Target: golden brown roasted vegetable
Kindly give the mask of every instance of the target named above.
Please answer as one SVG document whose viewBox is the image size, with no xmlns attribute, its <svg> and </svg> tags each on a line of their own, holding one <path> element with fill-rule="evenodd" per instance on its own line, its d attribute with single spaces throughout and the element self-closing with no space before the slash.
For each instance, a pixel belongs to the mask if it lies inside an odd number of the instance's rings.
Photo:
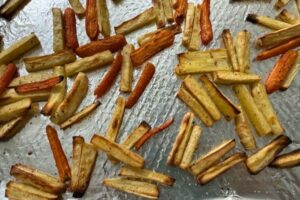
<svg viewBox="0 0 300 200">
<path fill-rule="evenodd" d="M 269 166 L 271 167 L 278 168 L 289 168 L 293 167 L 298 166 L 300 165 L 300 150 L 298 149 L 291 152 L 277 156 L 272 162 Z"/>
<path fill-rule="evenodd" d="M 120 87 L 120 91 L 123 92 L 131 92 L 132 87 L 133 75 L 133 68 L 131 60 L 130 55 L 134 49 L 134 46 L 131 44 L 127 44 L 127 45 L 123 47 L 122 54 L 123 58 L 122 61 L 121 72 Z"/>
<path fill-rule="evenodd" d="M 184 29 L 183 33 L 182 44 L 186 47 L 188 47 L 190 43 L 192 33 L 193 29 L 194 16 L 195 8 L 193 3 L 189 3 L 187 9 L 187 11 L 186 15 Z"/>
<path fill-rule="evenodd" d="M 81 0 L 68 0 L 75 13 L 78 15 L 83 15 L 85 12 L 85 10 L 83 6 L 80 1 Z"/>
<path fill-rule="evenodd" d="M 7 105 L 0 106 L 0 122 L 7 122 L 13 119 L 21 116 L 29 110 L 31 106 L 32 102 L 33 101 L 29 98 L 26 98 Z"/>
<path fill-rule="evenodd" d="M 97 13 L 98 27 L 101 34 L 105 37 L 109 37 L 111 33 L 110 26 L 109 12 L 107 6 L 106 0 L 97 0 L 96 3 Z"/>
<path fill-rule="evenodd" d="M 200 23 L 201 9 L 200 5 L 195 5 L 194 10 L 193 26 L 190 38 L 190 42 L 188 46 L 188 49 L 191 51 L 195 51 L 199 49 L 201 44 L 200 31 Z"/>
<path fill-rule="evenodd" d="M 177 24 L 181 24 L 184 19 L 186 15 L 188 4 L 187 0 L 176 0 L 175 6 L 174 4 L 173 7 L 175 10 L 175 15 L 174 13 L 175 20 Z"/>
<path fill-rule="evenodd" d="M 292 26 L 291 24 L 280 21 L 266 16 L 262 16 L 254 14 L 248 14 L 246 18 L 246 21 L 250 22 L 254 24 L 258 24 L 263 26 L 274 30 L 278 30 L 290 27 Z"/>
<path fill-rule="evenodd" d="M 28 0 L 7 0 L 0 8 L 0 17 L 7 18 L 5 19 L 10 20 L 13 16 L 19 9 L 20 8 L 29 2 Z"/>
<path fill-rule="evenodd" d="M 78 46 L 79 46 L 77 37 L 76 22 L 75 14 L 74 10 L 70 8 L 66 8 L 64 12 L 63 18 L 64 30 L 64 37 L 66 44 L 66 48 L 69 48 L 75 51 Z"/>
<path fill-rule="evenodd" d="M 59 8 L 52 8 L 52 15 L 53 37 L 53 43 L 52 41 L 53 50 L 54 52 L 58 52 L 64 50 L 65 48 L 64 28 L 63 21 L 63 17 L 62 10 Z"/>
<path fill-rule="evenodd" d="M 91 41 L 92 40 L 96 40 L 98 36 L 99 31 L 98 27 L 96 2 L 98 0 L 87 0 L 86 3 L 85 21 L 85 25 L 86 31 L 87 34 Z"/>
<path fill-rule="evenodd" d="M 233 40 L 231 33 L 229 29 L 224 29 L 222 35 L 224 45 L 227 50 L 228 56 L 229 56 L 233 71 L 240 71 L 239 65 L 237 57 L 237 55 Z"/>
<path fill-rule="evenodd" d="M 15 64 L 11 63 L 12 64 L 8 64 L 2 75 L 0 75 L 0 97 L 7 89 L 9 85 L 13 79 L 17 74 L 18 72 L 17 68 Z"/>
<path fill-rule="evenodd" d="M 260 81 L 261 77 L 259 75 L 255 74 L 241 72 L 223 71 L 217 71 L 213 73 L 213 81 L 218 84 L 230 85 L 235 84 L 246 84 L 255 83 L 259 81 Z"/>
</svg>

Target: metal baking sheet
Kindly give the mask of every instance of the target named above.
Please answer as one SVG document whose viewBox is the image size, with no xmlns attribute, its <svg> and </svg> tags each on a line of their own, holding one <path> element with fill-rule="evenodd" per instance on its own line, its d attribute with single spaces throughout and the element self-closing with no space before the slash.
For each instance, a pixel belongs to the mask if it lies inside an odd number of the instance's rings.
<svg viewBox="0 0 300 200">
<path fill-rule="evenodd" d="M 185 51 L 181 44 L 182 35 L 177 35 L 174 45 L 151 59 L 156 68 L 155 76 L 136 106 L 126 111 L 118 140 L 122 141 L 130 131 L 143 120 L 154 126 L 159 124 L 171 117 L 175 117 L 175 122 L 168 130 L 152 139 L 142 149 L 141 153 L 146 159 L 146 168 L 152 169 L 169 174 L 177 179 L 174 187 L 160 187 L 160 199 L 292 199 L 297 199 L 300 195 L 299 181 L 300 175 L 300 168 L 284 170 L 266 169 L 256 176 L 250 175 L 242 165 L 236 166 L 228 172 L 205 186 L 199 186 L 191 175 L 177 168 L 166 166 L 166 159 L 176 136 L 181 118 L 188 109 L 175 96 L 180 84 L 180 80 L 174 76 L 173 71 L 177 63 L 176 54 Z M 50 123 L 49 119 L 40 115 L 33 118 L 29 124 L 17 135 L 7 142 L 0 143 L 0 199 L 4 199 L 5 183 L 13 178 L 9 175 L 11 165 L 18 163 L 30 165 L 53 174 L 57 174 L 55 165 L 45 132 L 46 125 Z M 52 24 L 51 7 L 58 7 L 64 9 L 69 6 L 68 0 L 31 0 L 10 22 L 0 19 L 0 34 L 4 35 L 5 48 L 9 46 L 15 41 L 31 32 L 35 32 L 41 42 L 42 47 L 30 52 L 26 56 L 48 54 L 52 52 Z M 243 1 L 236 3 L 229 3 L 229 1 L 211 0 L 211 16 L 214 32 L 214 40 L 209 46 L 201 48 L 218 48 L 221 44 L 220 34 L 224 28 L 230 28 L 234 34 L 241 29 L 247 29 L 252 33 L 251 46 L 251 58 L 254 58 L 257 52 L 254 43 L 255 38 L 269 30 L 243 21 L 248 13 L 256 13 L 274 17 L 278 12 L 273 9 L 274 0 L 269 3 L 261 1 Z M 73 126 L 65 131 L 59 131 L 59 135 L 64 148 L 71 163 L 72 141 L 72 136 L 81 135 L 88 141 L 94 133 L 104 133 L 110 120 L 116 98 L 119 94 L 118 84 L 115 84 L 108 94 L 101 100 L 102 104 L 95 112 L 81 123 Z M 271 99 L 289 137 L 294 141 L 285 151 L 289 151 L 299 147 L 300 140 L 299 129 L 300 105 L 299 100 L 300 76 L 298 76 L 289 89 L 285 92 L 272 94 Z M 100 152 L 90 185 L 83 199 L 93 200 L 102 199 L 140 199 L 134 196 L 105 187 L 101 185 L 103 178 L 117 176 L 120 166 L 112 166 L 106 159 L 106 155 Z M 232 121 L 228 122 L 223 119 L 208 129 L 203 126 L 203 134 L 196 154 L 201 155 L 225 139 L 236 138 Z M 116 5 L 112 0 L 108 0 L 110 15 L 111 25 L 114 26 L 136 15 L 151 5 L 151 0 L 122 0 Z M 87 96 L 81 105 L 86 105 L 94 100 L 92 93 L 93 88 L 105 73 L 106 69 L 101 69 L 88 73 L 90 88 Z M 252 70 L 265 78 L 272 67 L 277 57 L 263 62 L 252 62 Z M 84 44 L 88 42 L 83 19 L 77 19 L 77 32 L 80 44 Z M 140 35 L 156 28 L 154 24 L 126 36 L 127 41 L 137 45 L 136 38 Z M 24 65 L 21 58 L 17 63 L 21 75 L 26 74 Z M 262 146 L 273 138 L 257 138 L 258 147 Z M 287 8 L 297 14 L 296 5 L 291 0 Z M 223 87 L 224 91 L 236 102 L 229 88 Z M 64 199 L 73 199 L 70 193 L 64 194 Z M 135 79 L 141 71 L 136 70 Z M 237 150 L 243 150 L 239 144 Z M 202 1 L 193 1 L 199 3 Z"/>
</svg>

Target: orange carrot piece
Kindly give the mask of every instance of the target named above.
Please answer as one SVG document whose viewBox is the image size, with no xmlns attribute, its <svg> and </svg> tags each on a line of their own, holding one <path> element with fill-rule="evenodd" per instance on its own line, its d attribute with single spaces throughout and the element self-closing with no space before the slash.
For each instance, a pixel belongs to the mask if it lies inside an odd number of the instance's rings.
<svg viewBox="0 0 300 200">
<path fill-rule="evenodd" d="M 143 144 L 149 140 L 149 139 L 157 134 L 167 128 L 174 122 L 174 118 L 172 118 L 168 120 L 159 126 L 152 129 L 144 134 L 138 141 L 135 145 L 135 149 L 138 150 L 140 149 Z"/>
<path fill-rule="evenodd" d="M 56 131 L 54 128 L 48 125 L 47 124 L 46 131 L 47 135 L 50 146 L 55 160 L 56 166 L 58 170 L 59 175 L 62 182 L 65 182 L 71 179 L 71 170 L 67 159 L 62 147 Z"/>
<path fill-rule="evenodd" d="M 123 58 L 121 52 L 118 52 L 109 70 L 105 75 L 94 91 L 94 95 L 98 98 L 102 97 L 103 95 L 107 93 L 114 83 L 119 72 L 120 72 Z"/>
<path fill-rule="evenodd" d="M 36 82 L 20 85 L 16 87 L 16 92 L 20 93 L 24 93 L 37 91 L 49 89 L 51 88 L 62 81 L 63 81 L 64 77 L 62 76 L 55 76 L 57 77 L 53 77 L 46 80 Z"/>
<path fill-rule="evenodd" d="M 177 24 L 181 24 L 183 21 L 185 17 L 187 10 L 188 4 L 187 0 L 177 0 L 173 6 L 175 10 L 175 20 Z"/>
<path fill-rule="evenodd" d="M 87 34 L 91 41 L 92 40 L 96 40 L 98 36 L 99 31 L 98 27 L 97 16 L 96 4 L 96 0 L 87 0 L 86 3 L 86 22 L 85 20 L 86 32 Z"/>
<path fill-rule="evenodd" d="M 121 35 L 113 35 L 115 36 L 107 37 L 107 38 L 95 41 L 93 41 L 87 44 L 81 46 L 76 49 L 76 52 L 78 56 L 83 57 L 91 56 L 95 54 L 106 50 L 110 50 L 111 52 L 115 52 L 123 48 L 127 43 L 125 36 Z"/>
<path fill-rule="evenodd" d="M 66 8 L 64 12 L 63 21 L 64 21 L 65 37 L 66 47 L 75 50 L 79 46 L 77 38 L 76 23 L 75 13 L 73 9 L 69 8 Z"/>
<path fill-rule="evenodd" d="M 210 0 L 203 0 L 203 2 L 201 6 L 201 14 L 200 21 L 201 33 L 200 31 L 201 36 L 201 40 L 204 45 L 206 45 L 210 42 L 211 42 L 213 38 L 213 34 L 212 25 L 210 19 Z"/>
<path fill-rule="evenodd" d="M 151 63 L 147 63 L 144 68 L 136 85 L 132 92 L 130 94 L 126 102 L 126 103 L 125 107 L 130 109 L 131 108 L 134 106 L 142 94 L 152 78 L 155 72 L 155 66 Z"/>
<path fill-rule="evenodd" d="M 8 87 L 10 83 L 17 74 L 17 68 L 15 64 L 11 63 L 12 64 L 8 64 L 7 67 L 3 73 L 3 74 L 0 78 L 0 97 L 1 95 Z"/>
<path fill-rule="evenodd" d="M 291 51 L 288 51 L 284 54 L 281 57 L 277 62 L 273 69 L 269 75 L 265 83 L 267 93 L 270 94 L 278 90 L 283 82 L 287 76 L 289 72 L 296 60 L 298 55 L 297 51 L 293 50 L 289 50 Z"/>
<path fill-rule="evenodd" d="M 256 58 L 258 60 L 264 60 L 272 57 L 277 56 L 297 47 L 300 46 L 300 37 L 297 37 L 285 43 L 269 49 L 263 51 L 258 54 Z"/>
</svg>

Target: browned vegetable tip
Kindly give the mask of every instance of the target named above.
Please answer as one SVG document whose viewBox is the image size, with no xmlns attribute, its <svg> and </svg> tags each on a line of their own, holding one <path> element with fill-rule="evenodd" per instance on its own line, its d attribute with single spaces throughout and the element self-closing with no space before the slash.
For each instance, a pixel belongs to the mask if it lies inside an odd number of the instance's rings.
<svg viewBox="0 0 300 200">
<path fill-rule="evenodd" d="M 287 76 L 290 70 L 293 66 L 296 61 L 298 55 L 297 51 L 293 50 L 291 50 L 280 56 L 282 57 L 278 60 L 273 69 L 270 73 L 266 81 L 265 80 L 265 85 L 267 93 L 270 94 L 278 90 L 281 86 L 283 82 Z"/>
<path fill-rule="evenodd" d="M 288 168 L 295 167 L 300 165 L 300 149 L 297 149 L 293 151 L 288 153 L 277 156 L 269 166 L 271 167 L 278 168 Z"/>
<path fill-rule="evenodd" d="M 151 63 L 147 63 L 144 68 L 136 85 L 132 92 L 130 94 L 126 101 L 126 108 L 132 108 L 137 102 L 140 97 L 143 93 L 147 86 L 151 80 L 155 72 L 155 66 Z"/>
<path fill-rule="evenodd" d="M 108 71 L 102 79 L 100 83 L 99 83 L 94 91 L 94 95 L 98 98 L 99 98 L 106 94 L 112 86 L 114 83 L 116 79 L 119 72 L 120 72 L 123 58 L 121 52 L 118 52 L 116 56 L 114 61 L 113 61 L 112 65 Z"/>
<path fill-rule="evenodd" d="M 64 77 L 62 76 L 56 76 L 58 77 L 53 77 L 43 81 L 40 81 L 26 84 L 20 85 L 15 88 L 16 92 L 21 93 L 26 93 L 31 92 L 44 90 L 52 88 L 54 86 L 62 81 L 63 81 Z"/>
<path fill-rule="evenodd" d="M 76 49 L 76 52 L 78 56 L 83 57 L 91 56 L 95 54 L 106 50 L 110 50 L 111 52 L 115 52 L 123 48 L 127 43 L 125 36 L 121 35 L 113 35 L 115 36 L 108 37 L 104 39 L 97 40 L 81 46 Z"/>
<path fill-rule="evenodd" d="M 10 64 L 8 64 L 2 75 L 0 77 L 0 97 L 3 93 L 8 87 L 10 83 L 17 74 L 18 71 L 16 65 L 12 63 Z"/>
<path fill-rule="evenodd" d="M 71 170 L 67 159 L 63 149 L 61 145 L 61 143 L 58 137 L 58 135 L 55 129 L 52 127 L 48 125 L 47 124 L 46 131 L 48 139 L 53 155 L 60 178 L 63 183 L 70 180 L 71 178 Z"/>
<path fill-rule="evenodd" d="M 6 0 L 4 4 L 1 5 L 0 10 L 0 17 L 2 17 L 8 20 L 12 20 L 11 19 L 15 14 L 17 12 L 28 3 L 29 3 L 30 0 Z"/>
<path fill-rule="evenodd" d="M 243 152 L 239 152 L 232 155 L 222 162 L 215 165 L 210 168 L 197 176 L 197 180 L 201 185 L 205 185 L 206 184 L 214 179 L 227 171 L 236 165 L 244 161 L 247 157 L 245 153 Z"/>
<path fill-rule="evenodd" d="M 251 174 L 257 174 L 261 171 L 272 162 L 279 153 L 292 142 L 288 137 L 284 135 L 281 135 L 275 138 L 275 139 L 265 146 L 249 157 L 247 159 L 245 162 L 248 169 Z"/>
<path fill-rule="evenodd" d="M 230 62 L 232 66 L 233 71 L 239 71 L 239 66 L 236 51 L 234 44 L 232 35 L 229 29 L 225 29 L 224 31 L 223 29 L 222 36 L 224 45 L 227 50 L 228 56 L 230 60 Z"/>
<path fill-rule="evenodd" d="M 77 38 L 76 23 L 75 13 L 73 9 L 69 8 L 66 8 L 64 12 L 63 20 L 64 22 L 64 27 L 65 33 L 64 31 L 65 36 L 64 36 L 66 44 L 66 47 L 74 50 L 75 51 L 78 46 L 79 46 Z"/>
<path fill-rule="evenodd" d="M 149 139 L 157 134 L 170 126 L 174 122 L 174 118 L 172 118 L 166 121 L 162 124 L 159 126 L 152 129 L 144 134 L 138 141 L 135 145 L 135 149 L 138 150 L 142 147 L 144 143 L 148 141 Z"/>
<path fill-rule="evenodd" d="M 177 3 L 173 4 L 173 8 L 175 9 L 175 20 L 177 24 L 181 24 L 183 21 L 185 17 L 188 5 L 188 4 L 187 0 L 176 0 L 176 2 Z"/>
<path fill-rule="evenodd" d="M 86 32 L 90 40 L 96 40 L 98 36 L 99 31 L 98 27 L 97 16 L 96 1 L 98 0 L 87 0 L 86 3 L 86 9 L 85 16 L 86 14 L 85 24 Z"/>
<path fill-rule="evenodd" d="M 157 53 L 170 46 L 173 44 L 175 37 L 174 33 L 170 30 L 166 29 L 161 31 L 156 34 L 148 41 L 141 45 L 139 49 L 134 50 L 131 54 L 131 59 L 133 66 L 137 67 L 141 65 L 147 60 L 153 56 Z"/>
<path fill-rule="evenodd" d="M 210 19 L 210 0 L 205 0 L 202 2 L 201 9 L 201 14 L 200 21 L 201 33 L 200 31 L 201 36 L 201 40 L 204 45 L 206 45 L 210 42 L 211 42 L 213 38 L 213 34 L 212 25 Z"/>
<path fill-rule="evenodd" d="M 299 24 L 300 22 L 300 21 L 299 17 L 296 16 L 288 11 L 289 10 L 283 9 L 276 17 L 276 19 L 278 19 L 284 22 L 291 24 Z"/>
</svg>

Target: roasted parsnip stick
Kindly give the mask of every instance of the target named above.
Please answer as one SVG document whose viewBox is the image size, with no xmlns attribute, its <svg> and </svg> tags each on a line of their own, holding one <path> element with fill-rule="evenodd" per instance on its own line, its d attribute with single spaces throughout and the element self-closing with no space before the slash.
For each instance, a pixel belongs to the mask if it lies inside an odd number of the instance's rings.
<svg viewBox="0 0 300 200">
<path fill-rule="evenodd" d="M 255 83 L 259 81 L 260 81 L 261 77 L 259 75 L 248 73 L 241 72 L 223 71 L 217 71 L 213 73 L 213 79 L 215 83 L 227 85 L 238 84 L 246 84 Z"/>
<path fill-rule="evenodd" d="M 7 0 L 0 8 L 0 17 L 6 18 L 6 19 L 10 20 L 13 16 L 21 7 L 29 2 L 28 0 Z"/>
<path fill-rule="evenodd" d="M 232 36 L 229 29 L 224 29 L 222 35 L 224 45 L 227 50 L 228 55 L 230 59 L 230 62 L 232 66 L 232 70 L 235 71 L 240 71 L 239 65 L 237 57 L 236 51 L 233 40 Z"/>
<path fill-rule="evenodd" d="M 276 18 L 277 19 L 290 24 L 298 24 L 300 23 L 300 19 L 291 13 L 289 12 L 285 9 L 283 9 L 278 15 Z"/>
<path fill-rule="evenodd" d="M 78 60 L 65 66 L 66 76 L 70 77 L 75 75 L 79 73 L 77 72 L 82 72 L 87 71 L 105 66 L 112 63 L 113 61 L 113 56 L 111 52 L 107 50 L 96 54 L 92 56 L 86 57 Z"/>
<path fill-rule="evenodd" d="M 98 0 L 87 0 L 86 3 L 86 9 L 85 16 L 86 14 L 85 24 L 86 32 L 90 40 L 96 40 L 98 36 L 99 31 L 98 27 L 97 14 L 96 1 Z"/>
<path fill-rule="evenodd" d="M 137 179 L 153 181 L 153 182 L 157 182 L 166 186 L 171 186 L 175 183 L 175 179 L 167 175 L 150 170 L 146 169 L 141 169 L 129 167 L 122 167 L 119 173 L 119 176 Z"/>
<path fill-rule="evenodd" d="M 298 51 L 297 50 L 298 54 L 297 59 L 293 66 L 290 70 L 289 73 L 282 84 L 280 88 L 280 90 L 285 90 L 289 88 L 294 79 L 298 73 L 300 68 L 300 55 L 299 57 L 300 52 Z"/>
<path fill-rule="evenodd" d="M 247 157 L 245 153 L 243 152 L 239 152 L 232 155 L 222 162 L 217 164 L 218 165 L 213 166 L 204 172 L 198 175 L 197 177 L 197 181 L 202 185 L 206 184 L 214 179 L 227 171 L 236 165 L 244 161 Z"/>
<path fill-rule="evenodd" d="M 298 149 L 291 152 L 277 156 L 272 162 L 269 166 L 271 167 L 280 168 L 289 168 L 293 167 L 298 166 L 300 165 L 300 150 Z"/>
<path fill-rule="evenodd" d="M 222 144 L 213 149 L 205 155 L 199 158 L 195 161 L 189 166 L 189 171 L 194 175 L 198 175 L 202 173 L 219 161 L 220 159 L 232 149 L 234 148 L 236 144 L 235 140 L 229 140 L 222 143 Z"/>
<path fill-rule="evenodd" d="M 79 46 L 77 38 L 76 21 L 75 14 L 74 10 L 70 8 L 66 8 L 64 12 L 63 18 L 64 30 L 64 37 L 66 44 L 66 48 L 69 48 L 75 51 L 78 46 Z"/>
<path fill-rule="evenodd" d="M 153 6 L 155 11 L 156 17 L 156 22 L 157 28 L 161 28 L 165 26 L 166 24 L 166 20 L 163 7 L 162 0 L 152 0 Z"/>
<path fill-rule="evenodd" d="M 8 48 L 4 50 L 0 53 L 0 65 L 5 64 L 7 64 L 12 61 L 18 58 L 40 44 L 40 42 L 34 33 L 32 33 L 29 35 L 24 37 L 16 42 Z"/>
<path fill-rule="evenodd" d="M 64 32 L 63 17 L 62 10 L 59 8 L 52 8 L 52 13 L 53 39 L 53 50 L 54 52 L 58 52 L 64 50 L 65 46 Z"/>
<path fill-rule="evenodd" d="M 52 127 L 48 125 L 46 128 L 46 131 L 48 139 L 53 155 L 56 165 L 60 178 L 61 182 L 65 183 L 65 182 L 70 180 L 71 178 L 71 170 L 67 159 L 63 149 L 61 145 L 61 143 L 58 137 L 58 135 L 55 129 Z"/>
<path fill-rule="evenodd" d="M 173 8 L 175 9 L 175 15 L 174 13 L 175 20 L 177 24 L 181 24 L 184 19 L 186 15 L 188 4 L 187 0 L 177 0 L 175 4 L 173 4 Z"/>
<path fill-rule="evenodd" d="M 122 52 L 118 52 L 111 66 L 108 71 L 104 76 L 100 82 L 96 87 L 94 91 L 94 95 L 98 98 L 100 98 L 104 96 L 107 93 L 114 83 L 121 69 L 123 57 L 121 53 Z"/>
<path fill-rule="evenodd" d="M 275 159 L 276 155 L 280 153 L 283 149 L 291 143 L 291 141 L 287 136 L 281 135 L 276 138 L 271 142 L 267 145 L 259 150 L 248 158 L 245 163 L 248 169 L 251 174 L 257 174 L 261 171 L 267 166 Z"/>
<path fill-rule="evenodd" d="M 109 37 L 111 33 L 110 27 L 109 12 L 107 6 L 106 0 L 97 0 L 96 2 L 97 14 L 98 26 L 99 30 L 104 37 Z"/>
<path fill-rule="evenodd" d="M 200 24 L 201 30 L 200 32 L 201 36 L 201 40 L 204 45 L 206 45 L 210 42 L 211 42 L 213 38 L 213 34 L 212 25 L 210 19 L 210 0 L 204 0 L 201 5 L 201 11 Z"/>
<path fill-rule="evenodd" d="M 280 9 L 284 7 L 286 5 L 287 5 L 290 0 L 276 0 L 275 5 L 274 3 L 274 7 L 277 9 Z"/>
<path fill-rule="evenodd" d="M 201 42 L 199 35 L 200 35 L 200 22 L 201 10 L 201 6 L 199 5 L 195 5 L 194 9 L 194 13 L 193 26 L 190 38 L 190 42 L 188 48 L 189 50 L 194 51 L 198 50 L 200 48 Z M 179 0 L 181 1 L 183 0 Z"/>
<path fill-rule="evenodd" d="M 13 79 L 17 74 L 18 71 L 16 65 L 12 63 L 10 64 L 8 64 L 2 75 L 0 77 L 0 97 L 7 89 L 9 85 Z"/>
<path fill-rule="evenodd" d="M 173 9 L 171 4 L 171 0 L 161 0 L 162 2 L 164 13 L 164 14 L 166 18 L 169 23 L 173 23 L 174 21 L 173 13 Z"/>
<path fill-rule="evenodd" d="M 122 54 L 123 58 L 122 61 L 121 70 L 120 89 L 121 92 L 131 92 L 132 87 L 133 75 L 133 68 L 130 56 L 133 50 L 134 50 L 134 46 L 131 44 L 127 44 L 127 45 L 123 47 Z"/>
<path fill-rule="evenodd" d="M 91 56 L 98 53 L 108 50 L 112 52 L 115 52 L 122 49 L 127 43 L 126 38 L 122 35 L 115 35 L 113 36 L 91 42 L 87 44 L 81 46 L 76 49 L 76 53 L 81 57 L 84 57 Z"/>
<path fill-rule="evenodd" d="M 81 0 L 69 0 L 69 2 L 74 11 L 77 15 L 83 15 L 85 12 L 85 10 L 83 6 L 80 1 Z"/>
<path fill-rule="evenodd" d="M 195 8 L 193 3 L 189 3 L 187 9 L 187 11 L 186 15 L 184 28 L 182 40 L 182 44 L 186 47 L 188 47 L 190 43 L 192 32 L 193 31 L 194 17 Z"/>
<path fill-rule="evenodd" d="M 253 14 L 248 14 L 246 18 L 246 21 L 250 22 L 254 24 L 258 24 L 263 26 L 274 30 L 278 30 L 290 27 L 292 26 L 291 24 L 280 21 L 266 16 L 264 16 Z"/>
<path fill-rule="evenodd" d="M 78 182 L 80 178 L 80 167 L 82 152 L 84 142 L 85 142 L 83 137 L 81 136 L 73 136 L 73 140 L 72 143 L 73 147 L 72 158 L 71 173 L 70 190 L 73 191 L 77 190 L 78 188 Z"/>
<path fill-rule="evenodd" d="M 31 99 L 30 98 L 26 98 L 7 105 L 1 106 L 0 107 L 0 122 L 7 122 L 13 119 L 23 115 L 25 113 L 29 110 L 32 103 Z"/>
<path fill-rule="evenodd" d="M 142 135 L 146 134 L 149 130 L 150 132 L 151 126 L 144 121 L 142 122 L 141 122 L 139 126 L 134 129 L 128 136 L 122 144 L 122 145 L 128 149 L 130 149 L 144 136 Z"/>
<path fill-rule="evenodd" d="M 236 40 L 235 44 L 238 61 L 239 67 L 239 71 L 241 72 L 245 72 L 250 68 L 250 64 L 249 47 L 249 41 L 251 36 L 249 32 L 246 30 L 244 30 L 237 33 Z"/>
<path fill-rule="evenodd" d="M 27 75 L 16 77 L 10 82 L 9 86 L 10 88 L 14 88 L 20 85 L 36 82 L 46 80 L 53 77 L 57 76 L 52 73 L 38 72 L 34 73 L 31 73 Z"/>
</svg>

